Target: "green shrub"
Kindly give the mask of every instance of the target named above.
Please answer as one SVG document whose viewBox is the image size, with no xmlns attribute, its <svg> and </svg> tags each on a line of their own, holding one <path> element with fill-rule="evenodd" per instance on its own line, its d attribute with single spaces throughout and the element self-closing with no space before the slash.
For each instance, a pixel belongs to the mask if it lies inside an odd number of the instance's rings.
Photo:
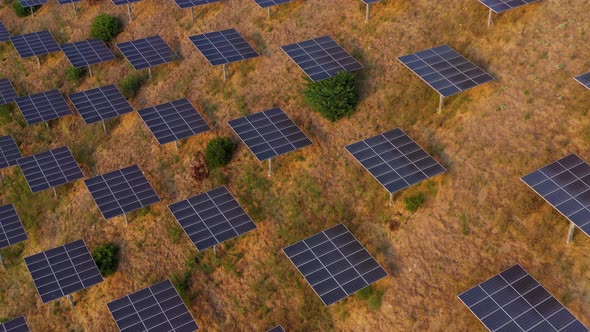
<svg viewBox="0 0 590 332">
<path fill-rule="evenodd" d="M 306 102 L 316 111 L 326 118 L 333 122 L 354 113 L 356 107 L 359 101 L 359 97 L 355 75 L 348 72 L 339 72 L 336 76 L 317 82 L 307 83 L 303 92 Z"/>
<path fill-rule="evenodd" d="M 110 41 L 118 35 L 122 30 L 120 21 L 116 17 L 105 14 L 99 14 L 93 21 L 91 25 L 91 31 L 90 33 L 92 38 L 100 39 L 106 42 Z"/>
<path fill-rule="evenodd" d="M 104 245 L 99 246 L 93 251 L 92 256 L 96 263 L 101 273 L 105 277 L 112 275 L 116 271 L 118 264 L 118 257 L 119 247 L 115 244 L 109 243 Z"/>
<path fill-rule="evenodd" d="M 413 212 L 417 211 L 420 206 L 424 203 L 425 199 L 425 195 L 421 192 L 417 194 L 406 197 L 404 201 L 405 203 L 406 210 Z"/>
<path fill-rule="evenodd" d="M 381 306 L 383 298 L 385 291 L 378 289 L 370 285 L 360 290 L 358 293 L 357 292 L 359 299 L 367 301 L 369 308 L 374 311 L 378 310 Z"/>
<path fill-rule="evenodd" d="M 209 169 L 210 170 L 227 165 L 231 161 L 236 144 L 228 138 L 223 137 L 213 139 L 209 142 L 206 148 L 205 155 L 205 160 Z"/>
<path fill-rule="evenodd" d="M 37 11 L 41 6 L 23 7 L 18 0 L 16 1 L 15 1 L 13 5 L 13 9 L 15 13 L 18 17 L 23 17 L 30 16 L 32 13 Z"/>
<path fill-rule="evenodd" d="M 119 83 L 119 87 L 124 95 L 128 98 L 132 98 L 136 96 L 140 89 L 143 82 L 143 77 L 138 74 L 129 74 Z"/>
<path fill-rule="evenodd" d="M 80 68 L 68 67 L 65 72 L 65 76 L 68 81 L 75 82 L 79 81 L 83 76 L 85 72 L 84 68 Z"/>
</svg>

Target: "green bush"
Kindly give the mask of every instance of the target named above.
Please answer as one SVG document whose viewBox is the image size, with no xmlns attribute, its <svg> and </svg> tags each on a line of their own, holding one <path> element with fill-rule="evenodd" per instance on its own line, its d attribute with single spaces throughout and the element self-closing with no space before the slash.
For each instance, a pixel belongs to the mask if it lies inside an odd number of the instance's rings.
<svg viewBox="0 0 590 332">
<path fill-rule="evenodd" d="M 33 13 L 31 12 L 35 12 L 42 6 L 23 7 L 18 0 L 16 1 L 15 1 L 13 5 L 13 9 L 15 13 L 18 17 L 24 17 L 29 16 Z"/>
<path fill-rule="evenodd" d="M 380 290 L 370 285 L 358 291 L 358 297 L 362 300 L 367 301 L 368 307 L 372 310 L 377 311 L 381 306 L 385 292 L 385 290 Z"/>
<path fill-rule="evenodd" d="M 209 169 L 210 170 L 227 165 L 231 161 L 236 144 L 228 138 L 223 137 L 213 139 L 209 142 L 206 148 L 205 155 L 205 160 Z"/>
<path fill-rule="evenodd" d="M 116 271 L 118 264 L 118 257 L 119 247 L 113 243 L 109 243 L 98 247 L 93 251 L 92 256 L 96 263 L 101 273 L 105 277 L 112 275 Z"/>
<path fill-rule="evenodd" d="M 132 98 L 136 96 L 140 89 L 143 82 L 143 77 L 138 74 L 129 74 L 119 83 L 119 87 L 124 95 L 128 98 Z"/>
<path fill-rule="evenodd" d="M 303 92 L 306 102 L 316 111 L 326 118 L 333 122 L 354 113 L 356 107 L 359 101 L 358 88 L 354 74 L 347 72 L 339 72 L 336 76 L 317 82 L 307 83 Z"/>
<path fill-rule="evenodd" d="M 76 82 L 80 80 L 83 76 L 85 72 L 83 68 L 80 68 L 68 67 L 65 72 L 65 76 L 68 81 Z"/>
<path fill-rule="evenodd" d="M 100 39 L 106 42 L 110 41 L 118 35 L 122 30 L 120 21 L 116 17 L 105 14 L 99 14 L 93 21 L 91 25 L 91 37 L 94 38 Z"/>
<path fill-rule="evenodd" d="M 417 194 L 406 197 L 404 201 L 405 203 L 406 210 L 413 212 L 417 211 L 420 206 L 424 203 L 425 199 L 425 195 L 421 192 Z"/>
</svg>

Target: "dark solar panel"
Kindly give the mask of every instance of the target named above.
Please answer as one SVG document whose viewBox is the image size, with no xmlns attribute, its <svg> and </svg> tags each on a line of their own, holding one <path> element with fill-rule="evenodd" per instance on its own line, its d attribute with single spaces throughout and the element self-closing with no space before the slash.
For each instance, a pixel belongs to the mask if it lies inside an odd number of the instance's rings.
<svg viewBox="0 0 590 332">
<path fill-rule="evenodd" d="M 32 125 L 60 118 L 60 117 L 72 114 L 72 111 L 61 93 L 56 89 L 32 95 L 14 98 L 28 125 Z"/>
<path fill-rule="evenodd" d="M 74 181 L 85 177 L 74 157 L 67 147 L 62 147 L 19 159 L 17 161 L 33 193 L 38 192 Z"/>
<path fill-rule="evenodd" d="M 82 41 L 61 45 L 61 47 L 72 66 L 76 68 L 80 68 L 107 61 L 114 60 L 116 57 L 102 40 L 94 39 Z"/>
<path fill-rule="evenodd" d="M 80 0 L 58 0 L 58 3 L 62 5 L 64 4 L 75 3 L 82 1 Z"/>
<path fill-rule="evenodd" d="M 7 103 L 13 102 L 17 95 L 16 91 L 9 79 L 0 79 L 0 105 L 9 104 Z"/>
<path fill-rule="evenodd" d="M 0 332 L 28 332 L 30 331 L 28 327 L 25 319 L 24 316 L 22 316 L 15 319 L 2 323 L 0 323 Z"/>
<path fill-rule="evenodd" d="M 170 205 L 169 208 L 175 218 L 189 237 L 197 249 L 202 251 L 257 228 L 252 220 L 239 204 L 226 187 L 220 187 L 180 202 Z"/>
<path fill-rule="evenodd" d="M 106 86 L 68 95 L 72 103 L 87 124 L 89 124 L 109 119 L 128 113 L 133 112 L 133 109 L 129 103 L 115 85 Z"/>
<path fill-rule="evenodd" d="M 273 6 L 279 5 L 291 2 L 295 0 L 253 0 L 262 8 L 267 8 Z"/>
<path fill-rule="evenodd" d="M 19 243 L 28 239 L 28 238 L 21 221 L 13 205 L 9 203 L 8 205 L 0 206 L 0 249 Z"/>
<path fill-rule="evenodd" d="M 48 0 L 18 0 L 22 7 L 26 8 L 34 6 L 43 5 L 43 4 L 47 3 Z"/>
<path fill-rule="evenodd" d="M 361 165 L 383 186 L 391 193 L 396 192 L 427 179 L 433 177 L 446 171 L 444 167 L 442 166 L 400 129 L 397 128 L 390 131 L 347 146 L 345 147 Z"/>
<path fill-rule="evenodd" d="M 43 302 L 46 303 L 102 282 L 103 279 L 83 240 L 79 240 L 74 242 L 30 256 L 25 258 L 25 262 Z"/>
<path fill-rule="evenodd" d="M 211 65 L 216 66 L 253 58 L 260 56 L 242 36 L 241 34 L 234 29 L 229 29 L 192 36 L 188 37 L 194 45 L 206 58 Z"/>
<path fill-rule="evenodd" d="M 311 145 L 311 141 L 280 108 L 274 108 L 266 111 L 257 113 L 241 118 L 230 121 L 229 124 L 240 138 L 257 158 L 262 161 Z"/>
<path fill-rule="evenodd" d="M 360 0 L 364 3 L 367 4 L 371 4 L 376 3 L 381 1 L 383 0 Z"/>
<path fill-rule="evenodd" d="M 354 293 L 387 276 L 386 272 L 343 224 L 340 224 L 287 247 L 282 249 L 288 257 L 321 299 L 324 304 L 328 306 Z"/>
<path fill-rule="evenodd" d="M 6 28 L 2 22 L 0 22 L 0 42 L 4 42 L 9 41 L 11 36 L 9 32 Z"/>
<path fill-rule="evenodd" d="M 179 8 L 183 9 L 214 3 L 220 2 L 223 0 L 175 0 L 175 1 Z"/>
<path fill-rule="evenodd" d="M 142 0 L 112 0 L 115 5 L 123 5 L 138 2 Z"/>
<path fill-rule="evenodd" d="M 543 167 L 523 177 L 522 180 L 525 183 L 568 219 L 572 222 L 586 234 L 590 236 L 590 165 L 575 154 L 574 153 Z"/>
<path fill-rule="evenodd" d="M 280 47 L 306 74 L 312 81 L 316 82 L 334 76 L 340 72 L 345 71 L 352 72 L 362 69 L 363 65 L 358 62 L 329 36 L 325 36 L 309 40 Z"/>
<path fill-rule="evenodd" d="M 519 265 L 516 265 L 459 295 L 460 299 L 485 326 L 491 331 L 553 331 L 588 332 L 587 328 L 579 321 L 536 280 Z"/>
<path fill-rule="evenodd" d="M 174 61 L 178 59 L 177 55 L 166 43 L 161 37 L 156 35 L 147 38 L 116 44 L 119 49 L 134 68 L 137 70 L 154 66 Z"/>
<path fill-rule="evenodd" d="M 490 9 L 496 13 L 500 13 L 529 4 L 541 1 L 542 0 L 478 0 L 483 4 Z"/>
<path fill-rule="evenodd" d="M 277 326 L 267 331 L 268 332 L 285 332 L 285 330 L 281 327 L 283 326 L 278 325 L 280 326 Z"/>
<path fill-rule="evenodd" d="M 589 89 L 590 89 L 590 73 L 587 73 L 576 77 L 575 80 L 581 84 L 585 87 Z"/>
<path fill-rule="evenodd" d="M 203 132 L 210 130 L 209 126 L 189 101 L 186 98 L 144 109 L 138 112 L 141 117 L 160 144 L 165 144 L 196 135 Z"/>
<path fill-rule="evenodd" d="M 191 314 L 174 287 L 169 280 L 165 280 L 109 303 L 108 306 L 113 316 L 120 331 L 147 331 L 190 332 L 198 330 L 199 328 Z"/>
<path fill-rule="evenodd" d="M 22 155 L 16 143 L 11 135 L 0 136 L 0 169 L 6 168 L 17 164 L 18 159 L 22 158 Z"/>
<path fill-rule="evenodd" d="M 488 82 L 495 79 L 447 45 L 441 46 L 397 58 L 402 63 L 443 96 L 447 97 Z"/>
<path fill-rule="evenodd" d="M 160 199 L 145 176 L 136 164 L 129 167 L 94 177 L 84 181 L 99 209 L 105 219 L 109 219 L 116 216 L 122 215 L 147 206 L 160 201 Z"/>
<path fill-rule="evenodd" d="M 41 31 L 32 33 L 13 36 L 10 39 L 22 59 L 34 56 L 39 56 L 60 51 L 61 49 L 51 34 L 47 31 Z"/>
</svg>

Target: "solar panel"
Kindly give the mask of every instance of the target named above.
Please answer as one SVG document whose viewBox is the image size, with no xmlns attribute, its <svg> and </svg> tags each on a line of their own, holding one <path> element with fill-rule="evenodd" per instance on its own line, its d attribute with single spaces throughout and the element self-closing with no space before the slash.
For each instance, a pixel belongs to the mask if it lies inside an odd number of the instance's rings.
<svg viewBox="0 0 590 332">
<path fill-rule="evenodd" d="M 256 225 L 235 199 L 225 186 L 223 186 L 174 204 L 170 205 L 169 208 L 175 218 L 189 237 L 198 250 L 202 251 L 255 229 Z"/>
<path fill-rule="evenodd" d="M 17 95 L 16 91 L 13 86 L 9 79 L 0 79 L 0 105 L 9 104 L 7 103 L 13 102 Z"/>
<path fill-rule="evenodd" d="M 160 199 L 147 179 L 137 165 L 133 165 L 125 168 L 88 179 L 84 181 L 86 185 L 103 216 L 106 219 L 125 214 L 160 201 Z"/>
<path fill-rule="evenodd" d="M 311 140 L 306 136 L 284 112 L 282 109 L 277 107 L 269 110 L 257 113 L 241 118 L 230 121 L 229 124 L 232 128 L 253 154 L 261 161 L 269 159 L 307 146 L 312 144 Z"/>
<path fill-rule="evenodd" d="M 523 6 L 532 3 L 538 2 L 541 0 L 478 0 L 483 4 L 494 12 L 499 13 L 503 12 Z"/>
<path fill-rule="evenodd" d="M 362 69 L 363 65 L 358 62 L 329 36 L 320 37 L 280 47 L 305 73 L 311 80 L 315 82 L 332 77 L 343 71 L 353 72 Z"/>
<path fill-rule="evenodd" d="M 442 166 L 400 129 L 396 129 L 383 133 L 353 144 L 346 146 L 347 151 L 386 189 L 391 193 L 399 191 L 429 178 L 433 177 L 446 171 L 444 167 Z"/>
<path fill-rule="evenodd" d="M 177 60 L 178 56 L 166 43 L 160 36 L 157 35 L 146 38 L 118 44 L 116 45 L 130 63 L 136 70 L 147 68 Z"/>
<path fill-rule="evenodd" d="M 86 67 L 91 65 L 113 60 L 117 58 L 116 57 L 102 40 L 94 39 L 82 41 L 61 45 L 61 47 L 72 66 L 76 68 Z"/>
<path fill-rule="evenodd" d="M 133 112 L 133 108 L 114 84 L 101 87 L 69 95 L 69 97 L 77 111 L 80 113 L 86 124 L 89 124 L 106 120 L 128 113 Z"/>
<path fill-rule="evenodd" d="M 130 294 L 107 304 L 120 331 L 154 331 L 187 332 L 199 330 L 199 328 L 177 291 L 169 280 L 165 280 L 149 287 Z"/>
<path fill-rule="evenodd" d="M 277 326 L 267 331 L 268 332 L 285 332 L 285 330 L 281 327 L 283 326 L 278 325 L 280 326 Z"/>
<path fill-rule="evenodd" d="M 123 5 L 138 2 L 142 0 L 112 0 L 115 5 Z"/>
<path fill-rule="evenodd" d="M 324 304 L 328 306 L 354 293 L 387 276 L 386 272 L 342 223 L 282 249 L 284 252 L 321 299 Z"/>
<path fill-rule="evenodd" d="M 295 0 L 253 0 L 262 8 L 267 8 L 269 7 L 283 4 L 292 2 Z"/>
<path fill-rule="evenodd" d="M 138 112 L 141 117 L 160 144 L 164 144 L 180 140 L 210 130 L 209 126 L 187 98 L 182 99 L 144 109 Z"/>
<path fill-rule="evenodd" d="M 590 165 L 575 154 L 571 154 L 563 158 L 547 165 L 521 178 L 527 185 L 585 233 L 590 236 Z"/>
<path fill-rule="evenodd" d="M 448 97 L 458 93 L 488 82 L 495 79 L 447 45 L 441 46 L 400 57 L 397 59 L 400 61 L 413 72 L 444 97 Z"/>
<path fill-rule="evenodd" d="M 590 89 L 590 73 L 587 73 L 576 77 L 575 80 L 587 88 Z"/>
<path fill-rule="evenodd" d="M 22 158 L 22 155 L 16 143 L 11 135 L 4 136 L 0 136 L 0 169 L 6 168 L 17 164 L 18 159 Z"/>
<path fill-rule="evenodd" d="M 30 331 L 27 324 L 25 319 L 24 316 L 22 316 L 15 319 L 2 323 L 0 323 L 0 332 L 28 332 Z"/>
<path fill-rule="evenodd" d="M 210 64 L 214 66 L 221 65 L 258 57 L 259 55 L 249 43 L 243 38 L 241 34 L 234 29 L 230 29 L 191 36 L 189 38 L 194 45 L 206 58 Z"/>
<path fill-rule="evenodd" d="M 0 42 L 4 42 L 9 41 L 11 36 L 9 32 L 6 28 L 2 22 L 0 22 Z"/>
<path fill-rule="evenodd" d="M 20 3 L 22 7 L 26 8 L 34 6 L 42 5 L 46 3 L 47 3 L 48 0 L 19 0 L 19 4 Z"/>
<path fill-rule="evenodd" d="M 19 54 L 21 58 L 27 58 L 35 56 L 39 56 L 60 51 L 61 49 L 51 34 L 47 31 L 41 31 L 32 33 L 19 35 L 10 37 L 11 41 Z"/>
<path fill-rule="evenodd" d="M 17 161 L 26 179 L 29 186 L 34 193 L 59 186 L 85 177 L 74 157 L 68 148 L 65 146 L 37 154 L 19 159 Z"/>
<path fill-rule="evenodd" d="M 32 125 L 60 118 L 60 117 L 72 114 L 72 111 L 61 93 L 56 89 L 41 93 L 15 98 L 15 100 L 28 125 Z"/>
<path fill-rule="evenodd" d="M 59 298 L 100 283 L 103 279 L 96 264 L 92 258 L 86 245 L 83 240 L 78 240 L 65 245 L 48 250 L 25 258 L 26 263 L 43 303 L 47 303 Z"/>
<path fill-rule="evenodd" d="M 535 279 L 519 265 L 517 264 L 469 290 L 459 295 L 460 299 L 485 326 L 491 331 L 549 331 L 588 332 L 587 328 L 579 321 Z"/>
<path fill-rule="evenodd" d="M 62 5 L 72 3 L 76 3 L 82 1 L 80 0 L 58 0 L 58 3 Z"/>
<path fill-rule="evenodd" d="M 9 203 L 8 205 L 0 206 L 0 249 L 19 243 L 28 239 L 28 238 L 21 221 L 13 205 Z"/>
<path fill-rule="evenodd" d="M 175 0 L 175 1 L 179 8 L 184 9 L 198 6 L 220 2 L 223 0 Z"/>
</svg>

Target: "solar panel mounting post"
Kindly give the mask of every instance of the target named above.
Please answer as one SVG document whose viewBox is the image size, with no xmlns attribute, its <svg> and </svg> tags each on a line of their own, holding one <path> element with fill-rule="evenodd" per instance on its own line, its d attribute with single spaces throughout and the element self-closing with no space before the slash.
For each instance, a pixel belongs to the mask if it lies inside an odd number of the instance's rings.
<svg viewBox="0 0 590 332">
<path fill-rule="evenodd" d="M 38 65 L 38 68 L 41 68 L 41 65 L 39 56 L 36 56 L 37 61 Z"/>
<path fill-rule="evenodd" d="M 575 229 L 575 224 L 572 222 L 570 222 L 566 243 L 566 244 L 570 244 L 572 241 Z"/>
<path fill-rule="evenodd" d="M 268 177 L 271 177 L 272 175 L 272 158 L 269 158 L 268 161 Z"/>
<path fill-rule="evenodd" d="M 443 109 L 444 101 L 444 97 L 441 93 L 439 101 L 438 113 L 441 113 Z"/>
<path fill-rule="evenodd" d="M 75 303 L 74 303 L 72 294 L 68 294 L 67 297 L 67 298 L 69 301 L 72 308 L 74 307 Z"/>
<path fill-rule="evenodd" d="M 52 187 L 54 194 L 54 196 L 57 200 L 58 197 L 56 187 Z"/>
<path fill-rule="evenodd" d="M 366 22 L 369 22 L 370 16 L 370 5 L 368 2 L 366 5 Z"/>
<path fill-rule="evenodd" d="M 271 16 L 271 6 L 268 6 L 267 9 L 267 16 L 270 20 Z"/>
<path fill-rule="evenodd" d="M 195 19 L 194 7 L 191 7 L 191 16 L 193 23 Z"/>
<path fill-rule="evenodd" d="M 213 247 L 214 255 L 217 256 L 218 254 L 218 245 L 214 245 Z"/>
<path fill-rule="evenodd" d="M 131 5 L 130 3 L 127 3 L 127 8 L 129 20 L 131 22 L 132 20 Z"/>
<path fill-rule="evenodd" d="M 101 121 L 104 132 L 107 133 L 107 130 L 105 120 L 103 120 Z"/>
<path fill-rule="evenodd" d="M 223 64 L 223 73 L 224 81 L 227 81 L 227 75 L 226 64 Z"/>
<path fill-rule="evenodd" d="M 89 76 L 92 77 L 93 75 L 92 70 L 90 65 L 88 66 Z"/>
<path fill-rule="evenodd" d="M 487 23 L 488 27 L 491 27 L 493 24 L 493 13 L 492 9 L 489 9 L 489 11 Z"/>
<path fill-rule="evenodd" d="M 0 266 L 3 267 L 1 268 L 5 270 L 6 268 L 4 264 L 3 258 L 1 252 L 0 255 Z"/>
<path fill-rule="evenodd" d="M 76 20 L 77 20 L 77 11 L 76 2 L 71 3 L 73 4 L 74 15 Z"/>
<path fill-rule="evenodd" d="M 152 76 L 151 67 L 148 67 L 148 72 L 150 81 L 152 78 Z"/>
</svg>

